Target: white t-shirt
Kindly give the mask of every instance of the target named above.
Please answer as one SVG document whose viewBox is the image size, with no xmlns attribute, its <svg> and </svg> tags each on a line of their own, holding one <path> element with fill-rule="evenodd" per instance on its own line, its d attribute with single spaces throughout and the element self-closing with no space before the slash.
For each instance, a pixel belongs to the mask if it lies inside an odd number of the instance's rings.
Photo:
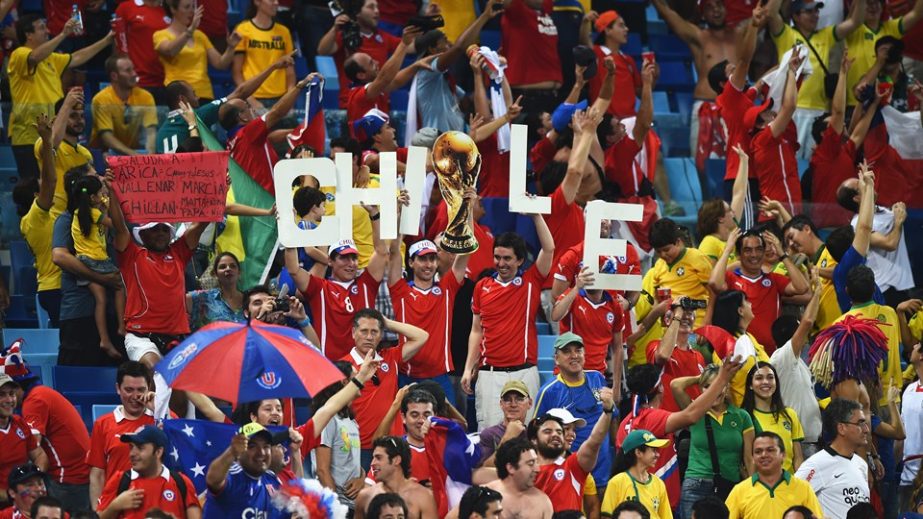
<svg viewBox="0 0 923 519">
<path fill-rule="evenodd" d="M 819 406 L 813 392 L 814 382 L 810 370 L 804 361 L 794 355 L 791 339 L 780 348 L 775 350 L 770 359 L 771 364 L 776 368 L 781 395 L 784 402 L 795 410 L 801 422 L 805 437 L 804 442 L 811 443 L 817 442 L 821 434 L 822 428 L 822 421 Z"/>
<path fill-rule="evenodd" d="M 889 252 L 882 249 L 870 247 L 867 257 L 867 266 L 872 269 L 875 276 L 875 280 L 882 292 L 892 287 L 898 290 L 907 290 L 915 287 L 912 273 L 911 266 L 903 232 L 902 231 L 897 249 Z M 880 206 L 876 206 L 873 220 L 872 231 L 883 236 L 889 234 L 894 224 L 894 215 L 891 210 Z M 851 224 L 855 229 L 858 219 L 858 214 L 852 218 Z"/>
<path fill-rule="evenodd" d="M 836 518 L 845 518 L 850 508 L 860 502 L 869 502 L 868 465 L 858 454 L 848 458 L 838 454 L 828 446 L 804 461 L 797 471 L 796 476 L 805 480 L 812 486 L 822 507 L 825 517 Z"/>
<path fill-rule="evenodd" d="M 906 437 L 904 441 L 903 453 L 905 459 L 909 457 L 923 455 L 923 387 L 918 379 L 910 384 L 903 393 L 901 404 L 901 417 L 905 427 Z M 905 462 L 900 485 L 905 486 L 911 486 L 920 468 L 921 461 L 919 458 L 912 461 Z"/>
</svg>

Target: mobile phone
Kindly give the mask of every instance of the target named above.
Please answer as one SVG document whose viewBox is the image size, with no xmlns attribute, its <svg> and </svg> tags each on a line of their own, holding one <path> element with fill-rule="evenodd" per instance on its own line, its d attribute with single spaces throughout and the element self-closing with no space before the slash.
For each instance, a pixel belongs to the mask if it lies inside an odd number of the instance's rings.
<svg viewBox="0 0 923 519">
<path fill-rule="evenodd" d="M 442 15 L 434 15 L 432 16 L 417 16 L 413 17 L 408 21 L 407 25 L 410 25 L 418 27 L 424 32 L 444 27 L 445 23 Z"/>
</svg>

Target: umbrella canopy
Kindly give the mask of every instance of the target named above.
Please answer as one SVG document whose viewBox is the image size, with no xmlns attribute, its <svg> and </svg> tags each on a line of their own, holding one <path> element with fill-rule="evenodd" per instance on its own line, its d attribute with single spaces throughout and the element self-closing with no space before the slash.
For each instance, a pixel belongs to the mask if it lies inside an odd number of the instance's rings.
<svg viewBox="0 0 923 519">
<path fill-rule="evenodd" d="M 282 397 L 309 398 L 325 387 L 343 379 L 343 374 L 297 330 L 287 327 L 265 324 L 255 320 L 248 324 L 216 322 L 202 328 L 173 349 L 156 367 L 172 388 L 198 392 L 230 402 L 235 406 L 239 403 Z"/>
</svg>

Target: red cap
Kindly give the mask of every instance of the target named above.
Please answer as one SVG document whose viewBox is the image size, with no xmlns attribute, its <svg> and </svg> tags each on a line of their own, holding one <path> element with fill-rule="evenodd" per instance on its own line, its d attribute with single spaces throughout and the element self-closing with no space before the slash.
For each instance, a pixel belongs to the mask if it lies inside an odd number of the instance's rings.
<svg viewBox="0 0 923 519">
<path fill-rule="evenodd" d="M 750 108 L 746 111 L 743 117 L 743 125 L 747 130 L 754 128 L 761 113 L 771 108 L 773 104 L 772 98 L 768 98 L 764 103 Z"/>
<path fill-rule="evenodd" d="M 604 32 L 606 28 L 619 19 L 619 14 L 614 10 L 609 10 L 611 11 L 606 11 L 600 14 L 595 22 L 595 28 L 597 32 Z"/>
</svg>

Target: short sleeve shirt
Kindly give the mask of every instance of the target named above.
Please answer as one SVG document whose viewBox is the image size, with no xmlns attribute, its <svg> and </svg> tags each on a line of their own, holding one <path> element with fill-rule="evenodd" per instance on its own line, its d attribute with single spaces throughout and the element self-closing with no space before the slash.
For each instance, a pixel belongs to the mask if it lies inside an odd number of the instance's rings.
<svg viewBox="0 0 923 519">
<path fill-rule="evenodd" d="M 164 70 L 153 44 L 153 37 L 154 33 L 167 27 L 170 20 L 162 6 L 151 6 L 144 3 L 140 0 L 128 0 L 119 3 L 115 12 L 126 24 L 125 34 L 128 42 L 128 54 L 134 66 L 139 79 L 137 84 L 144 88 L 164 86 Z"/>
<path fill-rule="evenodd" d="M 34 434 L 36 432 L 21 416 L 12 415 L 6 429 L 0 428 L 0 480 L 5 488 L 9 474 L 13 468 L 29 461 L 29 453 L 40 446 Z"/>
<path fill-rule="evenodd" d="M 850 508 L 860 502 L 869 502 L 870 496 L 868 481 L 868 464 L 857 453 L 848 458 L 839 454 L 831 448 L 827 447 L 805 460 L 798 469 L 796 476 L 805 480 L 811 485 L 823 509 L 825 517 L 846 517 Z"/>
<path fill-rule="evenodd" d="M 98 209 L 94 207 L 90 209 L 91 223 L 89 234 L 84 234 L 79 222 L 80 209 L 78 209 L 78 217 L 73 220 L 71 232 L 73 233 L 75 249 L 78 256 L 85 256 L 99 261 L 108 260 L 108 255 L 106 250 L 108 229 L 100 223 L 103 216 L 102 212 Z"/>
<path fill-rule="evenodd" d="M 36 259 L 35 264 L 37 269 L 38 291 L 59 289 L 61 285 L 61 269 L 52 262 L 52 240 L 54 224 L 54 217 L 49 210 L 41 209 L 36 199 L 25 216 L 20 221 L 20 230 Z"/>
<path fill-rule="evenodd" d="M 225 486 L 217 493 L 207 490 L 203 515 L 204 519 L 220 519 L 232 517 L 245 517 L 249 515 L 270 519 L 280 519 L 287 516 L 272 503 L 272 497 L 282 484 L 279 478 L 271 471 L 264 472 L 257 478 L 245 472 L 239 464 L 234 463 L 231 467 L 225 480 Z"/>
<path fill-rule="evenodd" d="M 362 449 L 372 449 L 372 437 L 376 429 L 384 418 L 397 392 L 398 365 L 402 357 L 402 348 L 393 347 L 380 352 L 381 364 L 376 374 L 379 384 L 375 384 L 373 380 L 369 380 L 360 394 L 352 403 L 359 429 Z M 399 416 L 395 416 L 388 434 L 399 436 L 403 434 L 403 424 Z M 357 370 L 362 360 L 354 349 L 340 360 L 350 361 Z"/>
<path fill-rule="evenodd" d="M 566 510 L 581 510 L 583 503 L 583 488 L 588 474 L 580 465 L 576 455 L 571 455 L 565 458 L 560 458 L 549 464 L 541 466 L 535 481 L 535 487 L 545 493 L 551 501 L 555 512 Z"/>
<path fill-rule="evenodd" d="M 781 202 L 791 214 L 800 214 L 801 190 L 796 157 L 797 136 L 790 125 L 780 136 L 774 137 L 769 126 L 761 130 L 753 137 L 750 144 L 752 168 L 750 175 L 758 179 L 762 195 Z"/>
<path fill-rule="evenodd" d="M 164 85 L 168 85 L 174 81 L 183 80 L 190 84 L 198 97 L 206 99 L 214 99 L 214 95 L 211 83 L 207 73 L 207 50 L 213 48 L 212 43 L 202 31 L 196 29 L 193 36 L 193 46 L 183 45 L 180 51 L 176 55 L 169 57 L 157 53 L 165 71 Z M 162 42 L 171 41 L 177 37 L 168 28 L 154 32 L 153 41 L 155 50 Z"/>
<path fill-rule="evenodd" d="M 629 197 L 635 195 L 640 187 L 641 181 L 635 167 L 635 157 L 640 153 L 641 148 L 631 136 L 627 135 L 606 150 L 604 165 L 605 174 L 608 181 L 616 183 L 623 197 Z"/>
<path fill-rule="evenodd" d="M 458 293 L 460 285 L 452 272 L 448 271 L 439 282 L 427 290 L 412 285 L 402 278 L 389 288 L 396 321 L 411 324 L 429 332 L 429 338 L 422 348 L 410 361 L 401 363 L 401 372 L 415 378 L 429 378 L 445 374 L 453 369 L 451 351 L 451 329 L 455 297 Z M 406 337 L 400 335 L 398 345 L 402 347 L 406 342 Z"/>
<path fill-rule="evenodd" d="M 64 396 L 47 386 L 36 385 L 27 393 L 22 408 L 23 418 L 42 438 L 40 444 L 49 460 L 48 474 L 55 482 L 67 484 L 86 484 L 89 479 L 89 468 L 85 461 L 86 453 L 91 445 L 89 435 L 80 415 L 74 407 Z"/>
<path fill-rule="evenodd" d="M 731 81 L 727 81 L 722 92 L 716 97 L 716 104 L 721 108 L 721 116 L 725 123 L 727 132 L 727 149 L 733 149 L 737 144 L 745 151 L 750 152 L 750 138 L 749 129 L 743 126 L 743 116 L 747 109 L 753 106 L 753 94 L 752 89 L 738 90 Z M 735 180 L 739 167 L 739 159 L 736 153 L 729 153 L 726 162 L 725 180 Z"/>
<path fill-rule="evenodd" d="M 284 56 L 292 53 L 293 49 L 292 37 L 288 28 L 281 24 L 273 21 L 268 29 L 263 29 L 256 26 L 252 20 L 244 20 L 235 29 L 242 39 L 235 48 L 235 52 L 244 55 L 241 74 L 245 81 L 259 74 Z M 273 71 L 254 93 L 254 97 L 261 99 L 281 97 L 287 90 L 287 69 L 278 69 Z"/>
<path fill-rule="evenodd" d="M 670 357 L 662 367 L 661 378 L 661 384 L 665 390 L 661 408 L 668 411 L 675 412 L 681 410 L 673 397 L 672 391 L 667 391 L 673 379 L 688 376 L 699 376 L 704 370 L 705 362 L 701 353 L 693 348 L 683 349 L 675 346 Z M 648 363 L 655 364 L 656 352 L 662 340 L 654 340 L 647 345 L 646 350 Z M 690 397 L 694 399 L 700 395 L 701 391 L 697 385 L 686 390 Z"/>
<path fill-rule="evenodd" d="M 834 269 L 833 281 L 840 310 L 844 312 L 848 311 L 852 305 L 851 299 L 846 291 L 846 281 L 848 273 L 854 266 L 866 264 L 866 258 L 861 255 L 851 244 Z M 873 299 L 876 303 L 883 304 L 885 303 L 883 296 L 878 286 L 876 284 Z"/>
<path fill-rule="evenodd" d="M 798 416 L 794 409 L 786 406 L 785 413 L 779 413 L 776 417 L 770 412 L 766 412 L 755 409 L 751 412 L 754 419 L 754 426 L 758 432 L 769 431 L 778 434 L 783 440 L 785 451 L 785 459 L 783 463 L 783 469 L 790 471 L 793 466 L 793 442 L 800 442 L 804 440 L 804 432 Z"/>
<path fill-rule="evenodd" d="M 772 334 L 772 325 L 779 316 L 781 311 L 781 300 L 790 281 L 788 277 L 780 274 L 772 273 L 766 274 L 762 273 L 756 278 L 747 277 L 739 268 L 726 273 L 726 282 L 729 290 L 739 290 L 745 293 L 748 301 L 752 304 L 754 319 L 747 330 L 771 353 L 776 347 Z"/>
<path fill-rule="evenodd" d="M 570 331 L 580 336 L 584 340 L 585 356 L 585 369 L 605 372 L 607 356 L 614 340 L 613 335 L 624 328 L 622 308 L 609 293 L 603 292 L 602 299 L 598 304 L 589 299 L 585 290 L 581 289 L 571 306 L 570 310 L 560 322 L 561 334 Z M 572 288 L 570 288 L 557 299 L 561 301 Z"/>
<path fill-rule="evenodd" d="M 598 97 L 604 82 L 606 75 L 604 62 L 606 57 L 611 56 L 615 63 L 614 94 L 606 112 L 618 118 L 626 118 L 636 115 L 635 107 L 637 90 L 641 88 L 642 82 L 636 63 L 632 57 L 620 51 L 614 53 L 605 46 L 596 45 L 592 48 L 597 59 L 598 71 L 596 75 L 589 80 L 589 99 L 594 101 Z"/>
<path fill-rule="evenodd" d="M 30 48 L 22 46 L 11 52 L 7 68 L 12 104 L 9 122 L 9 134 L 13 145 L 32 145 L 39 137 L 34 125 L 37 116 L 42 113 L 50 115 L 54 114 L 54 104 L 64 96 L 61 76 L 71 62 L 71 55 L 53 52 L 33 68 L 28 63 L 28 57 L 31 52 Z"/>
<path fill-rule="evenodd" d="M 857 103 L 854 93 L 854 88 L 861 78 L 872 66 L 876 60 L 875 47 L 875 41 L 884 36 L 892 36 L 900 40 L 904 34 L 903 17 L 880 21 L 881 25 L 877 31 L 873 30 L 864 23 L 860 24 L 857 29 L 845 38 L 846 45 L 850 59 L 854 60 L 847 75 L 847 103 L 851 106 Z"/>
<path fill-rule="evenodd" d="M 307 287 L 301 289 L 315 319 L 314 325 L 321 343 L 320 347 L 328 359 L 339 359 L 348 354 L 353 345 L 352 332 L 352 318 L 356 311 L 366 308 L 374 308 L 380 282 L 376 281 L 366 270 L 351 283 L 344 283 L 329 279 L 312 277 Z"/>
<path fill-rule="evenodd" d="M 676 453 L 673 433 L 667 433 L 666 429 L 667 421 L 671 413 L 660 408 L 643 408 L 635 415 L 630 415 L 624 418 L 620 424 L 616 439 L 616 443 L 619 448 L 630 431 L 637 429 L 647 430 L 658 438 L 670 440 L 670 444 L 660 449 L 660 456 L 650 472 L 660 474 L 667 489 L 671 506 L 678 506 L 680 497 L 680 484 L 678 458 Z"/>
<path fill-rule="evenodd" d="M 103 469 L 107 480 L 116 474 L 120 474 L 131 468 L 129 457 L 130 445 L 122 442 L 119 437 L 124 434 L 132 434 L 146 425 L 154 425 L 154 417 L 150 414 L 145 414 L 136 419 L 130 419 L 124 415 L 120 405 L 112 412 L 97 419 L 94 425 L 90 439 L 90 448 L 86 455 L 87 466 Z"/>
<path fill-rule="evenodd" d="M 852 140 L 843 138 L 843 134 L 839 134 L 829 125 L 822 134 L 822 140 L 814 149 L 810 161 L 813 172 L 811 193 L 812 197 L 812 206 L 811 217 L 817 228 L 847 225 L 851 219 L 852 213 L 839 206 L 836 200 L 836 191 L 840 184 L 847 179 L 853 176 L 854 167 L 857 150 Z"/>
<path fill-rule="evenodd" d="M 513 367 L 527 363 L 535 365 L 537 361 L 537 333 L 535 324 L 536 314 L 540 306 L 540 292 L 545 279 L 539 272 L 537 267 L 533 265 L 524 273 L 519 274 L 507 283 L 494 276 L 481 279 L 475 287 L 472 302 L 472 313 L 480 316 L 483 333 L 483 338 L 480 345 L 481 357 L 484 364 L 495 367 Z"/>
<path fill-rule="evenodd" d="M 585 220 L 582 208 L 575 201 L 567 202 L 562 186 L 559 186 L 553 193 L 551 197 L 551 214 L 542 215 L 548 226 L 555 244 L 555 254 L 553 260 L 553 264 L 557 263 L 559 259 L 569 248 L 583 242 L 584 236 Z M 551 288 L 553 277 L 548 275 L 543 288 Z"/>
<path fill-rule="evenodd" d="M 811 373 L 807 365 L 800 357 L 796 357 L 792 348 L 791 339 L 772 354 L 770 361 L 776 369 L 778 376 L 778 384 L 780 393 L 784 402 L 790 404 L 797 414 L 802 425 L 806 442 L 812 443 L 817 441 L 820 437 L 822 426 L 820 410 L 817 400 L 813 392 L 804 390 L 805 387 L 812 387 L 814 383 Z"/>
<path fill-rule="evenodd" d="M 273 167 L 278 161 L 278 157 L 274 148 L 268 140 L 269 130 L 265 120 L 265 116 L 261 116 L 250 121 L 229 140 L 228 147 L 232 157 L 250 177 L 254 179 L 267 193 L 275 193 L 273 177 Z"/>
<path fill-rule="evenodd" d="M 818 110 L 826 110 L 828 102 L 824 88 L 825 76 L 823 69 L 817 58 L 818 53 L 824 60 L 824 66 L 830 69 L 829 55 L 830 51 L 836 44 L 835 25 L 830 25 L 815 32 L 806 38 L 796 29 L 789 25 L 783 25 L 783 29 L 779 34 L 772 37 L 777 49 L 779 60 L 796 42 L 804 45 L 814 72 L 804 79 L 799 88 L 797 107 Z M 816 50 L 817 54 L 808 48 L 808 43 Z"/>
<path fill-rule="evenodd" d="M 685 477 L 711 479 L 714 474 L 706 424 L 706 420 L 710 421 L 715 443 L 720 475 L 727 480 L 736 482 L 741 479 L 740 468 L 743 457 L 743 451 L 744 445 L 743 436 L 745 432 L 753 429 L 752 419 L 746 411 L 734 406 L 729 406 L 721 416 L 716 416 L 710 411 L 701 419 L 690 427 L 691 438 L 689 458 L 689 463 Z"/>
<path fill-rule="evenodd" d="M 708 300 L 710 296 L 707 286 L 712 268 L 712 264 L 704 254 L 698 250 L 686 247 L 684 251 L 672 264 L 667 264 L 663 259 L 658 259 L 651 271 L 654 290 L 658 288 L 670 288 L 674 299 L 682 296 L 686 296 L 691 298 Z M 704 312 L 697 312 L 696 321 L 696 326 L 700 326 L 704 318 Z"/>
<path fill-rule="evenodd" d="M 464 131 L 465 125 L 465 120 L 458 104 L 458 97 L 465 95 L 456 85 L 448 70 L 444 71 L 439 70 L 438 57 L 430 61 L 429 66 L 419 68 L 416 75 L 417 87 L 417 109 L 420 115 L 420 127 L 430 127 L 435 128 L 441 132 L 448 131 Z"/>
<path fill-rule="evenodd" d="M 111 85 L 103 89 L 93 97 L 92 103 L 93 121 L 93 128 L 91 139 L 94 147 L 100 148 L 104 147 L 101 137 L 102 133 L 107 131 L 112 132 L 114 137 L 127 147 L 134 149 L 140 149 L 145 145 L 142 141 L 143 129 L 157 126 L 157 113 L 153 96 L 144 89 L 137 87 L 132 89 L 127 100 L 120 99 Z"/>
<path fill-rule="evenodd" d="M 176 472 L 183 479 L 186 487 L 186 495 L 184 500 L 177 484 L 169 470 L 164 466 L 160 475 L 152 478 L 143 478 L 132 469 L 129 489 L 140 489 L 144 491 L 141 506 L 135 509 L 121 512 L 116 516 L 120 519 L 143 519 L 147 510 L 157 507 L 179 519 L 186 519 L 186 508 L 201 508 L 192 482 L 186 475 Z M 119 471 L 107 480 L 100 496 L 98 510 L 102 511 L 106 510 L 117 496 L 118 488 L 124 471 Z"/>
<path fill-rule="evenodd" d="M 650 515 L 651 519 L 673 519 L 671 506 L 664 482 L 652 472 L 647 482 L 636 481 L 627 471 L 618 474 L 609 480 L 603 499 L 601 507 L 602 513 L 611 515 L 615 508 L 621 503 L 628 500 L 639 502 L 646 508 Z"/>
<path fill-rule="evenodd" d="M 189 316 L 191 329 L 195 330 L 216 321 L 222 321 L 240 323 L 246 323 L 247 320 L 243 312 L 243 308 L 236 310 L 232 309 L 228 304 L 221 296 L 220 288 L 193 291 L 188 294 L 191 300 L 191 306 Z"/>
<path fill-rule="evenodd" d="M 357 85 L 349 89 L 346 98 L 346 115 L 351 135 L 355 137 L 352 123 L 357 120 L 363 117 L 368 111 L 376 108 L 386 113 L 390 112 L 390 101 L 387 93 L 382 92 L 377 97 L 370 100 L 366 97 L 368 84 Z"/>
<path fill-rule="evenodd" d="M 186 265 L 193 253 L 184 239 L 180 237 L 165 252 L 160 253 L 138 246 L 132 240 L 118 258 L 118 263 L 125 282 L 126 294 L 125 321 L 128 332 L 157 333 L 172 335 L 189 334 L 188 318 L 185 308 L 185 291 L 184 278 Z"/>
<path fill-rule="evenodd" d="M 507 6 L 501 19 L 502 35 L 502 47 L 510 65 L 506 71 L 506 77 L 512 87 L 549 81 L 562 82 L 562 75 L 560 61 L 557 49 L 558 41 L 558 32 L 551 15 L 554 0 L 543 0 L 541 10 L 529 8 L 524 0 L 513 0 Z"/>
<path fill-rule="evenodd" d="M 66 140 L 62 140 L 59 144 L 55 154 L 55 167 L 56 181 L 51 214 L 55 218 L 66 210 L 68 200 L 64 185 L 64 177 L 69 170 L 75 167 L 93 163 L 93 156 L 89 149 L 78 143 L 72 144 Z M 41 157 L 42 140 L 40 136 L 34 143 L 34 155 L 39 164 L 40 172 L 43 168 Z"/>
<path fill-rule="evenodd" d="M 759 518 L 782 517 L 786 510 L 792 506 L 799 505 L 807 507 L 817 517 L 823 517 L 824 513 L 810 484 L 786 471 L 783 471 L 783 476 L 772 489 L 759 480 L 759 476 L 755 475 L 738 483 L 732 490 L 725 503 L 730 512 L 729 519 L 754 519 Z"/>
<path fill-rule="evenodd" d="M 169 114 L 164 122 L 157 131 L 155 146 L 157 153 L 175 153 L 181 143 L 189 138 L 188 125 L 177 110 Z M 219 107 L 225 102 L 227 98 L 220 98 L 205 104 L 194 110 L 199 120 L 206 126 L 213 126 L 218 120 Z"/>
<path fill-rule="evenodd" d="M 383 66 L 389 57 L 396 49 L 402 39 L 381 30 L 377 30 L 370 34 L 361 34 L 361 43 L 358 49 L 349 53 L 345 47 L 341 30 L 337 32 L 335 37 L 338 50 L 332 55 L 337 69 L 339 78 L 346 78 L 344 67 L 345 60 L 354 52 L 361 52 L 367 54 L 378 62 L 379 66 Z M 346 107 L 346 96 L 349 86 L 347 81 L 341 81 L 340 95 L 339 99 L 341 108 Z"/>
</svg>

